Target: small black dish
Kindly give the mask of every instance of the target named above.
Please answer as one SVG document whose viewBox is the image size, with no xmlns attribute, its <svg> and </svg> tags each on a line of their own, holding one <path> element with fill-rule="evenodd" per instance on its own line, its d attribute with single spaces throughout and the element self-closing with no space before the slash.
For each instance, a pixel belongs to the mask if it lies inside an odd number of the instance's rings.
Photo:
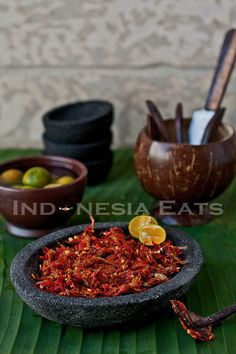
<svg viewBox="0 0 236 354">
<path fill-rule="evenodd" d="M 201 249 L 196 241 L 180 230 L 166 227 L 167 237 L 179 246 L 188 246 L 184 252 L 184 256 L 187 261 L 178 274 L 169 281 L 137 294 L 124 295 L 113 297 L 87 298 L 75 297 L 66 297 L 45 292 L 35 287 L 31 274 L 37 270 L 37 263 L 43 247 L 49 247 L 69 237 L 82 232 L 87 225 L 80 225 L 71 227 L 54 232 L 38 240 L 31 243 L 24 248 L 17 254 L 12 263 L 10 271 L 11 280 L 18 294 L 27 305 L 40 315 L 50 320 L 64 324 L 82 327 L 108 327 L 131 323 L 136 323 L 151 316 L 161 309 L 169 304 L 169 300 L 179 298 L 186 292 L 200 270 L 203 261 Z M 111 223 L 101 223 L 95 224 L 95 230 L 98 232 L 114 226 L 118 226 L 123 228 L 128 234 L 127 223 L 109 222 Z"/>
<path fill-rule="evenodd" d="M 112 167 L 113 158 L 113 154 L 111 150 L 104 159 L 95 161 L 83 161 L 88 170 L 88 179 L 87 184 L 91 186 L 97 185 L 103 183 L 106 179 Z"/>
<path fill-rule="evenodd" d="M 58 107 L 46 113 L 43 117 L 43 122 L 50 140 L 62 143 L 69 143 L 73 144 L 78 143 L 87 143 L 99 141 L 107 139 L 108 132 L 113 120 L 113 106 L 110 102 L 97 100 L 91 101 L 77 102 Z"/>
<path fill-rule="evenodd" d="M 110 146 L 112 142 L 112 134 L 110 131 L 110 136 L 106 140 L 100 141 L 93 143 L 67 144 L 58 143 L 50 140 L 47 133 L 43 133 L 43 139 L 45 150 L 45 154 L 47 155 L 64 156 L 74 158 L 82 161 L 95 160 L 99 160 L 103 159 L 108 154 L 110 150 Z"/>
</svg>

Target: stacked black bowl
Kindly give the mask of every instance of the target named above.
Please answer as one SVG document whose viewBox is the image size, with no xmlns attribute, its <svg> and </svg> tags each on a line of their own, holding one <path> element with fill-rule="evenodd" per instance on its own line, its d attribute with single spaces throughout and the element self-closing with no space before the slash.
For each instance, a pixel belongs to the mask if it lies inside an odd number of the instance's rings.
<svg viewBox="0 0 236 354">
<path fill-rule="evenodd" d="M 64 156 L 78 159 L 86 165 L 88 169 L 88 185 L 95 185 L 103 182 L 106 178 L 112 166 L 112 153 L 111 149 L 112 137 L 111 126 L 113 119 L 113 108 L 112 104 L 106 101 L 95 100 L 68 104 L 54 109 L 48 112 L 43 116 L 43 120 L 45 128 L 45 132 L 43 135 L 43 140 L 45 149 L 44 153 L 48 155 Z"/>
</svg>

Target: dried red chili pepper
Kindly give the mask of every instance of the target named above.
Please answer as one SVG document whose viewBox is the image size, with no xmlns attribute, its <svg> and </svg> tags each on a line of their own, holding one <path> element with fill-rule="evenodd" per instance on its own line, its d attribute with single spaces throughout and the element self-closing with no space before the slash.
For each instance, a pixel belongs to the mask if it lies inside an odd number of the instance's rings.
<svg viewBox="0 0 236 354">
<path fill-rule="evenodd" d="M 121 228 L 115 227 L 111 228 L 96 235 L 93 228 L 94 222 L 93 220 L 91 226 L 87 227 L 82 234 L 70 237 L 61 244 L 53 248 L 43 248 L 43 254 L 40 258 L 40 266 L 37 274 L 32 275 L 36 282 L 36 286 L 45 291 L 65 296 L 93 297 L 110 296 L 117 296 L 123 294 L 137 293 L 148 289 L 154 286 L 167 281 L 177 273 L 185 262 L 182 256 L 183 248 L 174 245 L 168 240 L 159 245 L 148 247 L 142 244 L 137 240 L 125 234 Z"/>
</svg>

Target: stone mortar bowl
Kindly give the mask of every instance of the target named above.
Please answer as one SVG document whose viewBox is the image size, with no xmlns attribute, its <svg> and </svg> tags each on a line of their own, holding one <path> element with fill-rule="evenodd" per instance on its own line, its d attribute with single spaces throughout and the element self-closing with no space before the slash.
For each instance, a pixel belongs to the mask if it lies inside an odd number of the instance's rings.
<svg viewBox="0 0 236 354">
<path fill-rule="evenodd" d="M 211 213 L 207 206 L 199 210 L 199 206 L 195 203 L 207 203 L 225 191 L 235 176 L 236 146 L 236 137 L 234 128 L 226 124 L 221 124 L 209 143 L 204 145 L 192 145 L 185 143 L 176 143 L 175 134 L 175 120 L 171 119 L 165 121 L 166 127 L 169 133 L 171 142 L 164 142 L 151 140 L 148 136 L 145 127 L 140 133 L 136 144 L 135 157 L 135 166 L 138 177 L 144 189 L 159 201 L 172 201 L 169 205 L 169 213 L 158 208 L 154 209 L 153 214 L 167 224 L 172 225 L 176 225 L 189 226 L 203 223 L 209 221 L 212 217 Z M 180 209 L 183 203 L 187 203 L 191 211 L 181 214 Z M 184 123 L 185 142 L 186 141 L 188 128 L 190 120 L 185 118 Z"/>
<path fill-rule="evenodd" d="M 113 106 L 110 102 L 101 100 L 90 100 L 88 101 L 82 101 L 71 103 L 55 108 L 44 114 L 43 121 L 49 139 L 58 143 L 71 144 L 91 143 L 103 140 L 109 139 L 110 133 L 110 127 L 113 121 L 114 110 Z"/>
<path fill-rule="evenodd" d="M 45 189 L 44 188 L 36 189 L 15 189 L 5 186 L 0 185 L 0 212 L 7 222 L 7 228 L 9 232 L 16 236 L 25 237 L 39 237 L 47 234 L 57 228 L 65 227 L 67 222 L 74 212 L 78 203 L 81 202 L 87 181 L 87 167 L 79 161 L 63 157 L 49 156 L 37 156 L 35 157 L 27 157 L 9 161 L 0 165 L 0 174 L 6 170 L 14 168 L 19 169 L 23 172 L 34 166 L 41 166 L 46 168 L 52 173 L 59 176 L 68 175 L 75 177 L 75 182 L 58 187 Z"/>
<path fill-rule="evenodd" d="M 149 318 L 159 310 L 168 304 L 170 299 L 181 297 L 187 290 L 200 270 L 203 259 L 201 250 L 196 241 L 191 238 L 182 231 L 176 229 L 166 228 L 168 238 L 172 240 L 175 244 L 182 246 L 187 246 L 183 257 L 189 262 L 183 266 L 180 272 L 169 281 L 154 287 L 142 293 L 112 297 L 89 298 L 75 297 L 66 297 L 45 292 L 37 288 L 34 283 L 31 273 L 37 271 L 39 254 L 41 254 L 42 247 L 55 245 L 59 240 L 60 242 L 69 237 L 82 232 L 87 225 L 80 225 L 67 228 L 50 234 L 29 244 L 17 254 L 12 263 L 10 271 L 11 280 L 18 294 L 29 307 L 42 316 L 50 320 L 69 325 L 84 327 L 101 327 L 116 326 L 122 324 L 135 323 L 145 318 Z M 95 224 L 95 230 L 99 232 L 114 226 L 118 226 L 123 228 L 128 233 L 127 223 L 110 222 L 112 223 L 101 223 Z"/>
<path fill-rule="evenodd" d="M 96 160 L 103 159 L 104 155 L 108 153 L 110 146 L 112 142 L 112 132 L 110 132 L 110 136 L 107 139 L 95 142 L 95 143 L 71 144 L 63 144 L 53 141 L 48 138 L 47 133 L 43 133 L 43 140 L 45 148 L 45 153 L 48 155 L 62 156 L 69 157 L 83 161 Z"/>
</svg>

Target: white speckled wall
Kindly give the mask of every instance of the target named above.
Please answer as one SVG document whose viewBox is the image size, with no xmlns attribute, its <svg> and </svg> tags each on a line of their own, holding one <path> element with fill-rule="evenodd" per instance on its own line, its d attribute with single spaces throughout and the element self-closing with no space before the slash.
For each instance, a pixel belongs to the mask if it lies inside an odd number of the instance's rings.
<svg viewBox="0 0 236 354">
<path fill-rule="evenodd" d="M 75 0 L 0 0 L 0 147 L 12 146 L 31 147 L 41 146 L 41 134 L 43 130 L 41 119 L 42 113 L 54 106 L 79 99 L 96 98 L 108 99 L 114 103 L 116 110 L 114 129 L 116 146 L 133 144 L 140 129 L 145 123 L 145 99 L 150 98 L 156 101 L 164 115 L 172 116 L 177 101 L 183 101 L 187 116 L 194 109 L 203 105 L 224 33 L 228 28 L 236 26 L 236 0 Z M 227 107 L 226 119 L 236 123 L 236 75 L 234 74 L 224 102 Z"/>
</svg>

